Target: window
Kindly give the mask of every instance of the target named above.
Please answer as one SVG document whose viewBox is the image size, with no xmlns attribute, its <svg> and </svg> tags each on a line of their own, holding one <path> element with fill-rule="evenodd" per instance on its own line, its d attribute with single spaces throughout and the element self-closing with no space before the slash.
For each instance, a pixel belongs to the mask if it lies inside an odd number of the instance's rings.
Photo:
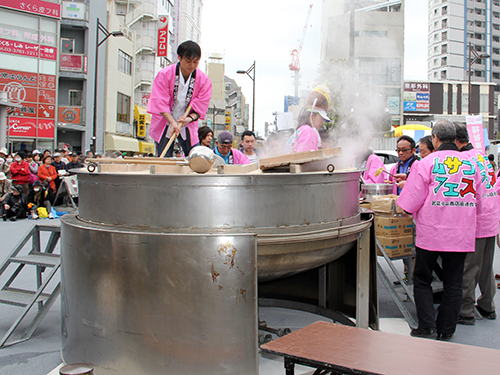
<svg viewBox="0 0 500 375">
<path fill-rule="evenodd" d="M 442 72 L 441 70 L 441 79 L 446 79 L 447 76 L 446 71 L 447 70 L 443 70 Z"/>
<path fill-rule="evenodd" d="M 82 90 L 70 90 L 68 91 L 69 97 L 69 101 L 68 99 L 69 106 L 81 106 L 83 105 L 82 100 L 83 102 L 83 95 Z"/>
<path fill-rule="evenodd" d="M 498 36 L 493 36 L 493 41 L 496 42 L 500 42 L 500 37 Z"/>
<path fill-rule="evenodd" d="M 64 53 L 73 53 L 74 51 L 74 44 L 75 40 L 70 38 L 61 38 L 61 52 Z"/>
<path fill-rule="evenodd" d="M 118 55 L 118 70 L 128 75 L 132 75 L 132 57 L 121 50 L 119 50 Z"/>
<path fill-rule="evenodd" d="M 445 7 L 442 7 L 442 15 L 446 15 L 447 13 L 447 6 L 443 6 Z"/>
<path fill-rule="evenodd" d="M 500 54 L 500 49 L 498 48 L 493 48 L 493 54 L 497 54 L 496 55 Z"/>
<path fill-rule="evenodd" d="M 442 28 L 446 28 L 447 26 L 447 19 L 443 19 L 442 22 Z"/>
<path fill-rule="evenodd" d="M 489 112 L 488 109 L 488 94 L 480 94 L 480 107 L 479 111 L 482 113 L 486 113 Z"/>
<path fill-rule="evenodd" d="M 492 62 L 493 66 L 498 67 L 500 66 L 500 61 L 496 60 L 493 60 Z"/>
<path fill-rule="evenodd" d="M 468 113 L 468 109 L 469 103 L 468 104 L 469 97 L 468 93 L 462 92 L 462 113 Z"/>
<path fill-rule="evenodd" d="M 447 32 L 442 32 L 442 40 L 445 41 L 447 40 Z"/>
<path fill-rule="evenodd" d="M 442 57 L 441 60 L 441 66 L 446 66 L 447 64 L 447 57 Z"/>
<path fill-rule="evenodd" d="M 225 83 L 225 90 L 228 91 L 230 90 L 231 86 L 231 84 L 229 83 Z"/>
<path fill-rule="evenodd" d="M 438 65 L 438 59 L 434 59 L 433 63 L 435 67 L 436 66 Z"/>
<path fill-rule="evenodd" d="M 500 13 L 498 12 L 493 12 L 494 19 L 495 18 L 500 18 Z"/>
<path fill-rule="evenodd" d="M 484 39 L 484 34 L 476 33 L 475 34 L 475 39 L 479 39 L 480 40 Z"/>
<path fill-rule="evenodd" d="M 496 79 L 500 79 L 500 74 L 498 73 L 493 73 L 493 78 Z"/>
<path fill-rule="evenodd" d="M 484 72 L 483 71 L 475 70 L 474 72 L 474 76 L 477 77 L 482 77 L 484 76 Z"/>
<path fill-rule="evenodd" d="M 475 25 L 478 27 L 484 27 L 484 23 L 480 21 L 475 21 Z"/>
<path fill-rule="evenodd" d="M 390 58 L 386 59 L 382 58 L 360 58 L 355 60 L 355 64 L 360 76 L 361 80 L 369 81 L 372 80 L 375 84 L 388 85 L 395 85 L 400 84 L 401 76 L 401 60 L 396 58 Z"/>
<path fill-rule="evenodd" d="M 447 44 L 443 44 L 441 47 L 441 53 L 443 53 L 443 54 L 447 53 Z"/>
<path fill-rule="evenodd" d="M 387 37 L 387 31 L 369 30 L 360 30 L 355 32 L 355 36 L 360 37 Z"/>
<path fill-rule="evenodd" d="M 493 24 L 493 28 L 496 30 L 500 30 L 500 25 L 498 24 Z"/>
<path fill-rule="evenodd" d="M 117 97 L 117 121 L 128 123 L 130 123 L 130 106 L 131 100 L 130 96 L 125 95 L 118 92 Z"/>
</svg>

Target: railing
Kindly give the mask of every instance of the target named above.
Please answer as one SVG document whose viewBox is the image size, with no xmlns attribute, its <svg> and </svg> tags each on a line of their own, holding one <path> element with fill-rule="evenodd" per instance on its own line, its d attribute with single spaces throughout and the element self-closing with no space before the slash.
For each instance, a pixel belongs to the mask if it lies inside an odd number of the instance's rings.
<svg viewBox="0 0 500 375">
<path fill-rule="evenodd" d="M 135 87 L 136 87 L 142 84 L 147 85 L 152 85 L 153 79 L 153 74 L 151 71 L 147 71 L 141 70 L 143 71 L 136 71 L 135 74 Z"/>
<path fill-rule="evenodd" d="M 125 16 L 126 25 L 129 27 L 140 19 L 144 17 L 144 18 L 153 19 L 155 16 L 155 5 L 151 3 L 143 3 L 135 8 Z"/>
<path fill-rule="evenodd" d="M 138 53 L 144 50 L 151 51 L 155 50 L 155 41 L 153 37 L 149 36 L 143 36 L 136 38 L 136 53 Z"/>
<path fill-rule="evenodd" d="M 87 56 L 82 54 L 60 53 L 60 71 L 69 72 L 74 72 L 87 73 L 87 67 L 88 65 Z"/>
</svg>

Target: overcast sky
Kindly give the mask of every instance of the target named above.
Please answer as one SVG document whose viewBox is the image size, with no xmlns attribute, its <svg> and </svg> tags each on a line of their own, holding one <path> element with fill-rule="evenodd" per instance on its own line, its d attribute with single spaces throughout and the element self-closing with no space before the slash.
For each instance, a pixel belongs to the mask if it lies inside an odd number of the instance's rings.
<svg viewBox="0 0 500 375">
<path fill-rule="evenodd" d="M 302 77 L 300 90 L 312 89 L 319 63 L 321 40 L 321 0 L 254 0 L 250 2 L 244 2 L 232 0 L 204 0 L 203 5 L 201 46 L 203 51 L 202 62 L 206 61 L 210 53 L 216 52 L 224 54 L 225 75 L 236 80 L 237 84 L 241 86 L 251 110 L 252 102 L 252 81 L 248 76 L 236 74 L 236 70 L 247 70 L 256 60 L 256 130 L 263 134 L 265 121 L 270 122 L 274 121 L 273 112 L 284 112 L 284 95 L 294 95 L 292 76 L 289 66 L 291 59 L 290 52 L 298 47 L 306 20 L 309 4 L 313 5 L 300 59 Z M 427 2 L 420 0 L 406 0 L 406 45 L 412 48 L 405 48 L 405 80 L 426 80 L 427 59 Z M 204 69 L 204 63 L 199 67 Z"/>
</svg>

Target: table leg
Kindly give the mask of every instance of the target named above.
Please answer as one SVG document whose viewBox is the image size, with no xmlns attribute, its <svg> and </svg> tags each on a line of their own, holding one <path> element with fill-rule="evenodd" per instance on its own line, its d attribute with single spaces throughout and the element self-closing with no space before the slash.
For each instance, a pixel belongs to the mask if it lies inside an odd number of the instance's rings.
<svg viewBox="0 0 500 375">
<path fill-rule="evenodd" d="M 285 357 L 284 360 L 285 374 L 288 375 L 294 375 L 294 365 L 293 361 L 289 358 Z"/>
</svg>

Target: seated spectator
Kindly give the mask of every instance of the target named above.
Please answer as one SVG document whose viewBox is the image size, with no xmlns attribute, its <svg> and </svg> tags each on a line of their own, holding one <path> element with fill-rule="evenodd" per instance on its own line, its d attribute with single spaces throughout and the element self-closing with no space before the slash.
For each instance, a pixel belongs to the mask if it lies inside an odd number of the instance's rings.
<svg viewBox="0 0 500 375">
<path fill-rule="evenodd" d="M 73 151 L 70 155 L 71 161 L 67 164 L 66 165 L 66 170 L 70 176 L 75 174 L 75 172 L 70 172 L 71 169 L 77 169 L 85 167 L 83 163 L 79 161 L 79 157 L 78 153 L 74 152 Z"/>
<path fill-rule="evenodd" d="M 225 164 L 250 164 L 250 159 L 240 151 L 232 148 L 233 138 L 232 134 L 228 131 L 224 131 L 218 134 L 216 143 L 216 147 L 214 150 L 214 154 L 221 156 L 224 160 Z"/>
<path fill-rule="evenodd" d="M 62 155 L 60 152 L 56 152 L 53 156 L 52 166 L 55 168 L 58 175 L 56 179 L 54 180 L 55 184 L 55 192 L 57 192 L 59 188 L 62 181 L 60 176 L 64 176 L 66 173 L 66 165 L 62 160 Z"/>
<path fill-rule="evenodd" d="M 22 187 L 23 191 L 23 194 L 27 195 L 29 192 L 29 186 L 30 170 L 28 162 L 25 160 L 26 156 L 25 151 L 20 151 L 14 156 L 14 161 L 11 165 L 10 170 L 11 168 L 11 178 L 14 184 Z"/>
<path fill-rule="evenodd" d="M 12 185 L 11 180 L 7 178 L 3 172 L 0 172 L 0 203 L 4 200 L 7 195 L 7 194 L 11 193 L 12 189 Z"/>
<path fill-rule="evenodd" d="M 207 126 L 203 126 L 198 129 L 198 136 L 200 144 L 200 145 L 205 146 L 210 148 L 212 143 L 213 137 L 213 132 L 211 128 Z"/>
<path fill-rule="evenodd" d="M 22 219 L 27 217 L 27 213 L 28 209 L 27 204 L 27 196 L 22 193 L 23 189 L 22 186 L 14 185 L 12 189 L 12 192 L 7 195 L 1 204 L 0 210 L 3 221 L 10 219 L 11 221 L 15 221 L 18 219 Z"/>
<path fill-rule="evenodd" d="M 54 181 L 58 175 L 56 169 L 51 165 L 52 159 L 50 155 L 43 157 L 43 164 L 39 168 L 37 173 L 39 178 L 42 183 L 47 182 L 49 187 L 55 195 L 56 192 L 56 186 Z"/>
<path fill-rule="evenodd" d="M 37 171 L 38 171 L 39 163 L 33 159 L 35 158 L 36 156 L 39 162 L 39 154 L 29 152 L 26 158 L 26 162 L 28 163 L 30 171 L 29 182 L 30 186 L 32 186 L 34 182 L 38 180 Z"/>
<path fill-rule="evenodd" d="M 13 159 L 11 155 L 10 155 L 5 147 L 4 147 L 0 149 L 0 172 L 3 172 L 9 180 L 11 178 L 11 174 L 10 167 L 13 161 Z"/>
<path fill-rule="evenodd" d="M 38 219 L 37 209 L 44 206 L 47 211 L 49 220 L 54 218 L 51 212 L 52 207 L 50 202 L 53 200 L 50 190 L 43 186 L 40 181 L 35 181 L 32 188 L 30 189 L 30 193 L 28 196 L 28 205 L 30 212 L 30 217 L 33 219 Z"/>
</svg>

